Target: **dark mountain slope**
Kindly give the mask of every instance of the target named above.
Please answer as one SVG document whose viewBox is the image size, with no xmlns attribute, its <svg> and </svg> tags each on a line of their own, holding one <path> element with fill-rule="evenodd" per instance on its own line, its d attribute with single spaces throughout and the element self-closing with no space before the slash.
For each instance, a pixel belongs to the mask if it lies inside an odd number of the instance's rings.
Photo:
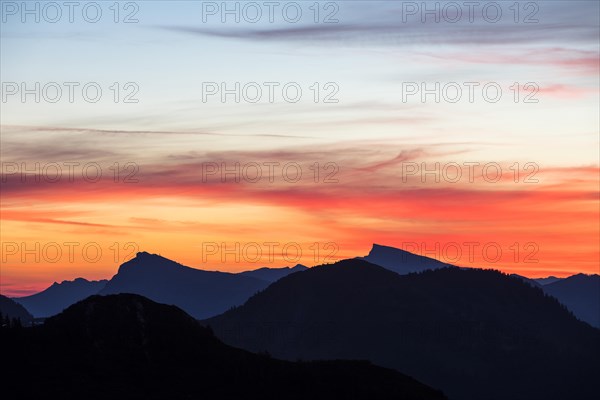
<svg viewBox="0 0 600 400">
<path fill-rule="evenodd" d="M 0 295 L 0 313 L 3 318 L 16 319 L 20 320 L 22 325 L 29 325 L 33 319 L 33 317 L 26 308 L 14 301 L 14 300 L 3 295 Z M 1 325 L 3 321 L 0 320 Z"/>
<path fill-rule="evenodd" d="M 70 307 L 64 312 L 47 320 L 43 326 L 26 329 L 0 329 L 3 343 L 12 343 L 4 352 L 4 358 L 10 366 L 3 375 L 3 392 L 11 398 L 105 399 L 110 398 L 145 399 L 365 399 L 439 400 L 446 398 L 439 393 L 397 372 L 358 361 L 290 362 L 276 360 L 264 355 L 257 355 L 225 345 L 213 336 L 212 332 L 176 307 L 159 304 L 137 295 L 92 296 Z M 21 384 L 23 376 L 30 385 Z"/>
<path fill-rule="evenodd" d="M 592 275 L 578 274 L 543 286 L 542 288 L 546 293 L 555 297 L 570 310 L 572 311 L 575 316 L 581 320 L 586 322 L 595 327 L 600 329 L 600 275 Z"/>
<path fill-rule="evenodd" d="M 229 344 L 254 351 L 268 351 L 275 356 L 290 359 L 353 358 L 367 359 L 376 364 L 394 368 L 444 391 L 452 399 L 492 400 L 594 398 L 599 389 L 596 377 L 600 372 L 597 360 L 600 347 L 600 331 L 576 320 L 573 315 L 554 299 L 519 279 L 489 270 L 446 268 L 402 276 L 360 259 L 354 259 L 314 268 L 281 279 L 250 299 L 242 306 L 207 321 L 219 337 Z"/>
</svg>

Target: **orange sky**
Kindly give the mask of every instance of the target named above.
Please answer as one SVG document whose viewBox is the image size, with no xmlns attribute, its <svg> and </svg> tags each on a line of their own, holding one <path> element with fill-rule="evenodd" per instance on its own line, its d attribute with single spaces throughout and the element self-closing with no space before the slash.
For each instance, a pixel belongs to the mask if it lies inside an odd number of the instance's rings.
<svg viewBox="0 0 600 400">
<path fill-rule="evenodd" d="M 600 121 L 599 2 L 541 1 L 531 24 L 523 19 L 530 14 L 504 1 L 500 20 L 489 21 L 482 14 L 457 21 L 415 15 L 403 22 L 402 2 L 339 2 L 335 22 L 315 21 L 308 1 L 301 21 L 239 21 L 217 18 L 201 24 L 202 2 L 141 2 L 137 23 L 115 23 L 108 7 L 97 24 L 80 18 L 50 22 L 11 14 L 2 24 L 0 68 L 2 84 L 0 231 L 0 292 L 9 295 L 30 294 L 65 278 L 110 278 L 122 263 L 140 250 L 157 253 L 192 267 L 230 271 L 304 263 L 309 265 L 367 254 L 373 243 L 395 246 L 458 264 L 500 269 L 533 277 L 600 272 Z M 258 86 L 262 95 L 259 99 L 243 91 Z M 283 88 L 296 87 L 292 102 Z M 220 93 L 207 94 L 205 87 L 219 88 Z M 98 97 L 82 90 L 92 85 Z M 239 163 L 239 182 L 232 174 Z M 420 89 L 408 96 L 407 87 Z"/>
<path fill-rule="evenodd" d="M 400 150 L 365 144 L 359 152 L 340 145 L 307 154 L 304 149 L 207 155 L 188 160 L 164 160 L 164 164 L 140 164 L 130 182 L 116 181 L 108 161 L 98 162 L 104 173 L 100 180 L 84 179 L 76 167 L 72 177 L 65 173 L 57 180 L 46 167 L 25 175 L 5 163 L 2 178 L 2 292 L 13 296 L 43 289 L 53 282 L 81 276 L 90 279 L 111 278 L 120 264 L 142 250 L 160 254 L 189 266 L 211 270 L 238 271 L 265 266 L 277 267 L 299 263 L 310 265 L 367 254 L 372 243 L 395 246 L 457 264 L 493 268 L 534 277 L 564 276 L 579 272 L 598 273 L 599 253 L 598 167 L 539 167 L 524 169 L 525 163 L 498 162 L 484 174 L 481 166 L 491 162 L 482 161 L 469 172 L 466 156 L 456 157 L 454 151 L 432 153 L 415 147 Z M 256 183 L 256 162 L 282 166 L 300 160 L 284 177 L 281 169 L 261 167 L 262 179 Z M 239 174 L 220 175 L 222 164 L 234 171 L 236 162 L 240 164 Z M 319 163 L 320 173 L 315 182 L 314 162 Z M 461 166 L 462 177 L 458 179 L 456 164 Z M 296 169 L 304 174 L 296 183 Z M 503 175 L 497 179 L 498 165 Z M 422 175 L 424 168 L 433 172 Z"/>
</svg>

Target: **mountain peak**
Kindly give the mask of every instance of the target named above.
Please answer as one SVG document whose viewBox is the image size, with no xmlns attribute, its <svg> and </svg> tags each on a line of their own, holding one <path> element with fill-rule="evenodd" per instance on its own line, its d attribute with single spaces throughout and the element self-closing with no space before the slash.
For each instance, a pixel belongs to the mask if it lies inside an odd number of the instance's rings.
<svg viewBox="0 0 600 400">
<path fill-rule="evenodd" d="M 143 251 L 137 253 L 135 257 L 128 261 L 122 264 L 119 268 L 119 272 L 125 271 L 133 267 L 156 268 L 173 267 L 188 268 L 174 261 L 162 256 L 159 254 L 155 254 Z"/>
<path fill-rule="evenodd" d="M 454 266 L 432 258 L 412 253 L 402 249 L 378 244 L 374 243 L 368 255 L 362 259 L 391 270 L 400 274 L 407 274 L 413 272 L 418 272 L 430 269 L 445 268 L 445 267 Z"/>
<path fill-rule="evenodd" d="M 183 265 L 181 264 L 176 262 L 159 254 L 151 253 L 145 251 L 141 251 L 137 253 L 136 252 L 136 257 L 135 257 L 129 261 L 138 260 L 147 262 L 150 261 L 161 262 L 166 262 L 178 265 Z"/>
<path fill-rule="evenodd" d="M 64 280 L 59 283 L 55 281 L 51 286 L 57 286 L 73 284 L 82 284 L 91 282 L 87 280 L 87 279 L 79 277 L 76 278 L 72 280 Z"/>
<path fill-rule="evenodd" d="M 415 254 L 400 248 L 398 248 L 390 246 L 373 243 L 370 251 L 369 254 L 370 255 L 373 253 L 391 251 L 399 253 Z"/>
<path fill-rule="evenodd" d="M 254 293 L 265 288 L 269 283 L 249 276 L 216 271 L 208 271 L 187 266 L 159 255 L 141 251 L 134 258 L 124 263 L 119 267 L 118 271 L 99 293 L 101 295 L 128 293 L 143 295 L 156 302 L 168 304 L 175 304 L 198 319 L 219 314 L 232 307 L 240 305 Z"/>
<path fill-rule="evenodd" d="M 145 251 L 140 251 L 142 252 L 137 252 L 135 259 L 136 258 L 151 258 L 155 256 L 159 256 L 157 254 L 153 254 Z"/>
</svg>

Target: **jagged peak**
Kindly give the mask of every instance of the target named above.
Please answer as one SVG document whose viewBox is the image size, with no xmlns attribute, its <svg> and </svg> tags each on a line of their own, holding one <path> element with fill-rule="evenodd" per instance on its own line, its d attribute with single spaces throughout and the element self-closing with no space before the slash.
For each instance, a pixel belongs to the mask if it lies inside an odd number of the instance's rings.
<svg viewBox="0 0 600 400">
<path fill-rule="evenodd" d="M 403 249 L 390 246 L 373 243 L 371 249 L 369 253 L 369 255 L 379 252 L 384 251 L 392 251 L 400 253 L 404 253 L 413 255 L 418 256 L 418 254 L 412 253 Z"/>
</svg>

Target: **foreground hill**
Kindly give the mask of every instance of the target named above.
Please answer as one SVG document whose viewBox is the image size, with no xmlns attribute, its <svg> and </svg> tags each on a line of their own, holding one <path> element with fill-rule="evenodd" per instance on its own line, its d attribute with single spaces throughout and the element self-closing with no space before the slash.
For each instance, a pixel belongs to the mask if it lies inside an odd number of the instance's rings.
<svg viewBox="0 0 600 400">
<path fill-rule="evenodd" d="M 30 325 L 34 317 L 21 305 L 14 301 L 14 300 L 0 294 L 0 313 L 3 318 L 18 319 L 22 325 Z M 1 325 L 4 321 L 0 320 Z"/>
<path fill-rule="evenodd" d="M 141 295 L 160 303 L 176 305 L 191 315 L 196 318 L 205 318 L 219 314 L 234 306 L 242 304 L 252 295 L 268 286 L 269 282 L 243 275 L 221 272 L 199 270 L 185 266 L 158 255 L 140 252 L 135 258 L 121 265 L 117 273 L 98 294 L 104 295 L 109 294 L 132 293 Z"/>
<path fill-rule="evenodd" d="M 4 349 L 3 358 L 8 366 L 3 373 L 3 393 L 10 398 L 76 398 L 97 399 L 116 398 L 139 399 L 331 399 L 335 398 L 372 399 L 441 400 L 443 395 L 398 372 L 357 361 L 287 362 L 229 347 L 214 337 L 211 331 L 176 307 L 158 304 L 138 295 L 115 295 L 111 296 L 94 296 L 72 306 L 62 313 L 47 320 L 43 326 L 17 329 L 0 329 L 3 343 L 11 343 Z M 21 377 L 32 384 L 25 386 Z"/>
<path fill-rule="evenodd" d="M 58 313 L 76 302 L 98 293 L 106 284 L 108 280 L 90 281 L 82 278 L 78 278 L 72 281 L 64 281 L 60 283 L 55 283 L 43 291 L 33 295 L 12 299 L 22 305 L 37 318 L 40 317 L 48 317 Z"/>
<path fill-rule="evenodd" d="M 490 270 L 446 268 L 402 276 L 360 259 L 355 259 L 318 267 L 282 278 L 238 308 L 206 321 L 226 343 L 253 351 L 269 351 L 273 356 L 289 359 L 357 358 L 369 360 L 376 364 L 396 369 L 445 392 L 451 399 L 462 400 L 510 400 L 592 399 L 598 394 L 600 369 L 597 358 L 600 353 L 600 332 L 579 321 L 557 301 L 518 279 Z"/>
</svg>

